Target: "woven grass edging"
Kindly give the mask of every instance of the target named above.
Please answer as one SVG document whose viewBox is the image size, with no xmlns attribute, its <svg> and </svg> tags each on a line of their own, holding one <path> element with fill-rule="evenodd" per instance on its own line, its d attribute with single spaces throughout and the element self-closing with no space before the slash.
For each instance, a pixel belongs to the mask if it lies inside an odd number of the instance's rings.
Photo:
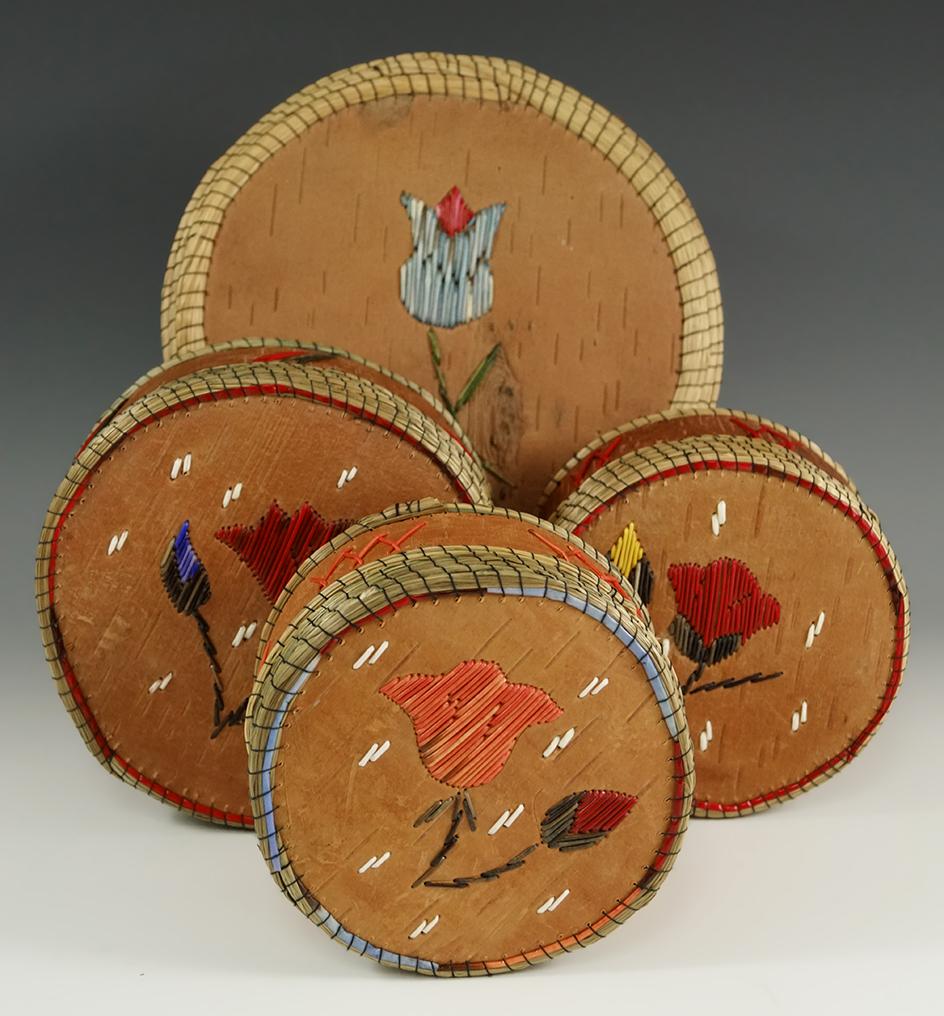
<svg viewBox="0 0 944 1016">
<path fill-rule="evenodd" d="M 181 265 L 181 255 L 186 239 L 189 220 L 201 203 L 209 185 L 220 168 L 225 166 L 227 156 L 230 151 L 240 147 L 242 139 L 238 139 L 225 154 L 216 159 L 206 171 L 188 201 L 172 242 L 163 282 L 161 296 L 161 336 L 172 335 L 174 328 L 173 314 L 176 288 Z M 302 93 L 311 98 L 328 93 L 348 84 L 357 84 L 364 80 L 364 72 L 370 72 L 370 64 L 360 64 L 319 79 L 303 89 Z M 263 120 L 267 119 L 273 114 L 269 113 Z"/>
<path fill-rule="evenodd" d="M 296 352 L 305 355 L 343 358 L 371 369 L 416 393 L 449 423 L 450 428 L 475 459 L 479 459 L 470 439 L 456 418 L 433 393 L 410 379 L 375 362 L 337 347 L 278 338 L 245 337 L 201 348 L 193 349 L 168 359 L 140 376 L 122 392 L 97 420 L 90 433 L 95 434 L 135 397 L 140 388 L 173 367 L 187 364 L 205 354 L 248 349 L 258 350 L 261 355 L 283 351 L 287 353 Z M 318 363 L 304 364 L 292 363 L 292 356 L 286 356 L 285 362 L 296 367 L 318 367 Z M 343 367 L 335 365 L 331 369 L 343 371 Z"/>
<path fill-rule="evenodd" d="M 802 449 L 798 454 L 805 459 L 807 452 L 827 463 L 853 492 L 857 489 L 843 467 L 817 444 L 795 430 L 761 416 L 738 410 L 733 410 L 705 403 L 674 408 L 636 418 L 620 426 L 604 432 L 576 452 L 555 474 L 546 486 L 542 496 L 542 506 L 546 504 L 563 481 L 577 470 L 594 454 L 624 435 L 661 421 L 671 421 L 704 414 L 737 420 L 749 427 L 768 432 L 786 440 Z"/>
</svg>

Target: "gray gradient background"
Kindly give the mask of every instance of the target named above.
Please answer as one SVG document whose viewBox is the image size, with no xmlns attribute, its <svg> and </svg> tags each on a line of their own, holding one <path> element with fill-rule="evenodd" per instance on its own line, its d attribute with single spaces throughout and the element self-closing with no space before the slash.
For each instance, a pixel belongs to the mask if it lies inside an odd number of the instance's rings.
<svg viewBox="0 0 944 1016">
<path fill-rule="evenodd" d="M 237 1011 L 342 1005 L 398 1013 L 432 1005 L 458 1011 L 530 1004 L 737 1012 L 929 1010 L 942 952 L 942 880 L 932 869 L 943 833 L 935 744 L 941 707 L 941 388 L 942 86 L 940 5 L 819 4 L 560 5 L 339 4 L 333 14 L 309 4 L 21 4 L 0 14 L 1 309 L 4 347 L 2 564 L 0 594 L 5 785 L 0 873 L 0 973 L 9 1010 L 151 1012 L 225 1005 Z M 675 872 L 650 908 L 592 951 L 527 975 L 454 986 L 389 975 L 338 950 L 279 899 L 250 837 L 198 826 L 107 778 L 84 750 L 57 699 L 41 656 L 32 603 L 32 560 L 44 508 L 87 428 L 120 389 L 159 360 L 158 299 L 165 258 L 179 214 L 205 167 L 263 112 L 308 81 L 351 63 L 412 48 L 514 56 L 572 84 L 622 116 L 663 155 L 690 194 L 716 252 L 725 307 L 727 356 L 721 402 L 782 420 L 808 434 L 844 463 L 882 518 L 903 564 L 913 597 L 914 645 L 904 690 L 876 740 L 849 770 L 809 796 L 755 819 L 693 826 Z"/>
</svg>

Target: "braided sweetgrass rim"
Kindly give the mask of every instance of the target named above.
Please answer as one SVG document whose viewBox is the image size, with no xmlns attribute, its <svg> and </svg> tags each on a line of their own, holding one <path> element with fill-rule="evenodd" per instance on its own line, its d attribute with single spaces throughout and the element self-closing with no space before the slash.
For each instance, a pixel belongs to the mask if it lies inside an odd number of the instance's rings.
<svg viewBox="0 0 944 1016">
<path fill-rule="evenodd" d="M 256 349 L 261 350 L 302 350 L 307 354 L 333 356 L 349 360 L 371 369 L 416 393 L 447 421 L 450 428 L 469 452 L 478 460 L 478 456 L 468 436 L 454 416 L 435 395 L 415 382 L 380 364 L 338 347 L 279 338 L 246 337 L 190 350 L 177 356 L 171 357 L 142 375 L 122 392 L 106 411 L 101 415 L 91 431 L 92 436 L 96 433 L 130 402 L 135 400 L 141 387 L 158 377 L 169 369 L 210 353 L 219 353 L 228 350 Z M 318 362 L 307 364 L 293 364 L 296 368 L 319 367 Z M 343 366 L 332 366 L 333 370 L 343 370 Z"/>
<path fill-rule="evenodd" d="M 419 52 L 378 60 L 330 75 L 286 100 L 265 116 L 212 165 L 189 202 L 172 245 L 162 301 L 162 338 L 165 358 L 205 344 L 204 303 L 214 243 L 230 203 L 266 160 L 317 122 L 349 107 L 393 96 L 434 95 L 529 106 L 591 145 L 622 174 L 650 209 L 663 236 L 674 265 L 682 313 L 682 327 L 679 375 L 673 405 L 716 401 L 720 385 L 723 349 L 723 323 L 719 286 L 713 257 L 700 223 L 686 195 L 661 158 L 619 119 L 574 89 L 512 60 Z"/>
<path fill-rule="evenodd" d="M 899 564 L 874 512 L 850 489 L 801 456 L 772 443 L 727 435 L 714 435 L 655 444 L 612 461 L 591 475 L 553 514 L 550 520 L 577 534 L 585 533 L 592 523 L 611 503 L 631 496 L 635 488 L 652 481 L 664 483 L 676 475 L 720 468 L 761 473 L 798 487 L 827 502 L 852 521 L 872 547 L 886 578 L 896 619 L 896 647 L 885 691 L 876 713 L 851 745 L 825 761 L 798 780 L 737 804 L 696 799 L 693 814 L 699 817 L 730 817 L 753 813 L 793 798 L 828 779 L 856 757 L 873 736 L 897 694 L 907 659 L 910 636 L 910 607 L 906 585 Z"/>
<path fill-rule="evenodd" d="M 624 575 L 606 557 L 584 541 L 551 522 L 530 514 L 510 509 L 481 504 L 444 503 L 434 498 L 424 498 L 394 505 L 381 512 L 364 517 L 322 546 L 301 564 L 278 598 L 262 627 L 257 646 L 254 686 L 247 708 L 247 727 L 259 688 L 259 677 L 264 653 L 273 629 L 293 592 L 330 557 L 364 535 L 396 521 L 445 514 L 469 514 L 519 520 L 558 538 L 584 555 L 592 564 L 618 584 L 621 592 L 617 593 L 611 586 L 607 587 L 612 595 L 620 595 L 631 602 L 631 607 L 646 624 L 650 624 L 648 611 Z M 381 558 L 395 556 L 399 551 L 390 551 Z M 312 590 L 312 600 L 320 592 Z"/>
<path fill-rule="evenodd" d="M 562 482 L 576 470 L 593 453 L 621 436 L 655 423 L 709 415 L 721 418 L 734 418 L 750 426 L 774 431 L 799 447 L 797 454 L 806 459 L 807 452 L 825 462 L 852 491 L 857 490 L 843 466 L 837 462 L 817 444 L 794 429 L 760 416 L 743 411 L 703 404 L 673 408 L 639 417 L 601 434 L 575 453 L 555 474 L 544 489 L 541 500 L 543 508 Z"/>
<path fill-rule="evenodd" d="M 501 548 L 456 547 L 420 548 L 369 563 L 330 584 L 284 632 L 261 667 L 258 698 L 247 728 L 251 800 L 261 849 L 277 885 L 296 907 L 346 948 L 390 966 L 438 976 L 460 976 L 497 973 L 530 966 L 603 937 L 651 900 L 673 865 L 687 823 L 693 792 L 692 747 L 677 679 L 652 629 L 625 606 L 595 574 L 558 558 Z M 405 956 L 377 947 L 344 928 L 308 891 L 284 847 L 271 797 L 284 730 L 295 699 L 320 659 L 345 632 L 398 607 L 428 597 L 489 593 L 511 596 L 532 595 L 570 603 L 620 637 L 637 659 L 649 658 L 655 669 L 649 680 L 673 746 L 677 788 L 666 832 L 645 877 L 596 921 L 573 934 L 515 956 L 437 964 L 417 956 Z"/>
<path fill-rule="evenodd" d="M 459 497 L 482 502 L 488 499 L 487 484 L 482 470 L 456 440 L 419 410 L 382 387 L 336 370 L 291 367 L 282 361 L 257 364 L 238 364 L 199 371 L 163 385 L 118 413 L 81 450 L 54 495 L 43 524 L 36 559 L 35 594 L 45 655 L 61 698 L 91 753 L 112 773 L 179 809 L 220 824 L 246 826 L 247 817 L 185 798 L 151 780 L 118 755 L 100 731 L 70 665 L 60 636 L 54 608 L 55 550 L 58 530 L 68 514 L 77 507 L 96 470 L 124 439 L 145 424 L 175 409 L 246 397 L 303 398 L 336 407 L 390 431 L 414 445 L 439 464 L 450 477 Z"/>
</svg>

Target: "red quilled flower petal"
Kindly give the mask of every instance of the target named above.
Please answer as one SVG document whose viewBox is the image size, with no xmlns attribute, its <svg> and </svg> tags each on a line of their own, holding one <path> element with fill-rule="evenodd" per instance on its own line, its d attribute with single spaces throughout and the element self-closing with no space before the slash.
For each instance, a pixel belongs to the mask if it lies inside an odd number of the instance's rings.
<svg viewBox="0 0 944 1016">
<path fill-rule="evenodd" d="M 610 832 L 618 826 L 630 812 L 638 800 L 635 796 L 611 790 L 591 790 L 583 793 L 568 832 L 573 835 Z"/>
<path fill-rule="evenodd" d="M 435 207 L 435 212 L 441 227 L 447 236 L 451 237 L 463 231 L 474 216 L 472 209 L 466 203 L 458 187 L 454 185 Z"/>
<path fill-rule="evenodd" d="M 233 550 L 250 569 L 270 601 L 274 603 L 300 564 L 313 552 L 352 524 L 350 520 L 343 519 L 327 521 L 306 502 L 290 516 L 281 509 L 277 502 L 273 501 L 266 515 L 254 525 L 235 525 L 221 529 L 215 534 L 217 539 Z"/>
<path fill-rule="evenodd" d="M 779 623 L 780 605 L 774 596 L 764 593 L 752 571 L 742 562 L 729 558 L 721 558 L 702 566 L 691 563 L 670 565 L 667 576 L 673 588 L 678 609 L 707 647 L 719 637 L 737 634 L 745 641 L 758 631 Z"/>
<path fill-rule="evenodd" d="M 584 790 L 569 794 L 554 804 L 546 811 L 541 823 L 541 841 L 550 848 L 565 851 L 589 848 L 598 844 L 617 828 L 630 813 L 637 802 L 637 796 L 612 790 Z"/>
</svg>

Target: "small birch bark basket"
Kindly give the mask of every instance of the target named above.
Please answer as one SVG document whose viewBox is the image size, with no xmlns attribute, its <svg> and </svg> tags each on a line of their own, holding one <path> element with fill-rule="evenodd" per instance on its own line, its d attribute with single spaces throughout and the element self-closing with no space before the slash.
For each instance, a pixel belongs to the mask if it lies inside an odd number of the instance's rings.
<svg viewBox="0 0 944 1016">
<path fill-rule="evenodd" d="M 710 817 L 738 816 L 766 808 L 818 785 L 853 759 L 869 741 L 897 694 L 906 660 L 910 625 L 907 593 L 900 568 L 873 512 L 837 477 L 842 467 L 823 468 L 823 453 L 804 439 L 791 450 L 771 439 L 711 434 L 643 447 L 601 466 L 558 506 L 551 519 L 592 544 L 643 589 L 653 625 L 678 673 L 694 742 L 698 779 L 694 814 Z"/>
<path fill-rule="evenodd" d="M 244 827 L 252 824 L 247 792 L 242 724 L 251 687 L 258 630 L 298 562 L 357 518 L 395 501 L 426 495 L 479 502 L 488 499 L 487 484 L 476 460 L 450 431 L 384 386 L 340 371 L 275 361 L 218 365 L 174 378 L 118 409 L 89 439 L 58 489 L 47 514 L 38 549 L 36 591 L 43 643 L 60 695 L 91 752 L 113 773 L 168 804 L 214 822 Z"/>
<path fill-rule="evenodd" d="M 335 340 L 432 388 L 459 416 L 483 457 L 500 479 L 495 496 L 513 507 L 534 510 L 544 481 L 572 448 L 631 415 L 716 399 L 722 368 L 722 313 L 714 262 L 707 240 L 685 193 L 657 154 L 618 118 L 575 90 L 515 61 L 420 52 L 373 61 L 324 78 L 288 99 L 255 124 L 205 174 L 183 214 L 168 261 L 161 307 L 165 357 L 207 347 L 250 333 L 326 343 Z"/>
<path fill-rule="evenodd" d="M 274 614 L 247 724 L 251 799 L 263 855 L 277 884 L 294 905 L 346 949 L 399 969 L 440 976 L 493 974 L 527 967 L 598 940 L 650 900 L 671 867 L 687 823 L 692 793 L 691 747 L 677 683 L 658 640 L 604 567 L 557 531 L 526 518 L 484 514 L 479 510 L 423 513 L 422 509 L 400 522 L 428 521 L 540 545 L 541 553 L 483 545 L 421 546 L 367 561 L 349 571 L 340 545 L 309 570 Z M 365 538 L 394 530 L 368 524 L 347 541 L 347 550 L 366 551 Z M 340 562 L 336 579 L 321 588 L 321 570 Z M 538 531 L 557 549 L 581 551 L 570 558 L 534 540 Z M 302 588 L 309 600 L 296 611 Z"/>
</svg>

